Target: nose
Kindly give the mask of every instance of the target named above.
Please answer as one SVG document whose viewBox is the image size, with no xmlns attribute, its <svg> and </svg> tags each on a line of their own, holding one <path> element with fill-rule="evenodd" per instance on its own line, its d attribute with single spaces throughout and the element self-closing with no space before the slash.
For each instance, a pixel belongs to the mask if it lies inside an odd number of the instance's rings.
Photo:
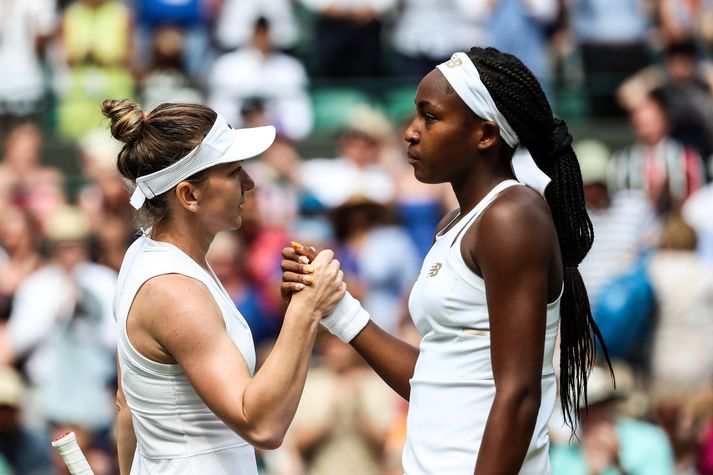
<svg viewBox="0 0 713 475">
<path fill-rule="evenodd" d="M 416 128 L 415 124 L 416 120 L 416 117 L 414 117 L 407 127 L 404 130 L 403 138 L 406 142 L 410 143 L 418 143 L 419 139 L 419 135 Z"/>
<path fill-rule="evenodd" d="M 252 178 L 244 168 L 240 171 L 242 171 L 242 176 L 240 181 L 241 185 L 241 189 L 243 193 L 247 192 L 255 188 L 255 183 Z"/>
</svg>

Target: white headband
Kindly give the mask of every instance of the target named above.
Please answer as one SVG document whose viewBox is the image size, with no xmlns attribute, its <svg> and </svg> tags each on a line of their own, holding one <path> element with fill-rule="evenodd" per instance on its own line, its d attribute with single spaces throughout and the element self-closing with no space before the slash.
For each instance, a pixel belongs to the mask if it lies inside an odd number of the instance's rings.
<svg viewBox="0 0 713 475">
<path fill-rule="evenodd" d="M 145 201 L 166 192 L 182 181 L 198 172 L 219 164 L 234 162 L 253 157 L 265 151 L 273 142 L 277 133 L 273 126 L 266 126 L 242 129 L 233 129 L 219 113 L 212 127 L 200 144 L 180 160 L 165 168 L 136 179 L 136 187 L 130 199 L 131 205 L 137 210 L 141 208 Z"/>
<path fill-rule="evenodd" d="M 498 125 L 501 136 L 509 146 L 516 149 L 512 162 L 513 171 L 518 181 L 534 189 L 544 196 L 545 189 L 552 179 L 540 170 L 529 152 L 525 147 L 519 147 L 519 138 L 497 107 L 488 90 L 482 82 L 478 71 L 468 56 L 462 52 L 454 53 L 450 60 L 437 66 L 454 90 L 468 107 L 480 118 L 494 122 Z"/>
</svg>

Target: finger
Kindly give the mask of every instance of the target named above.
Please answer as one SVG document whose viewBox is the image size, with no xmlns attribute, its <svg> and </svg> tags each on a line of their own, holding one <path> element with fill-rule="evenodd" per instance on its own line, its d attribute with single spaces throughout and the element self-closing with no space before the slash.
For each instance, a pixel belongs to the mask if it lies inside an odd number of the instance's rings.
<svg viewBox="0 0 713 475">
<path fill-rule="evenodd" d="M 304 256 L 308 258 L 310 262 L 316 257 L 318 253 L 315 248 L 311 246 L 307 247 L 304 246 L 300 243 L 291 240 L 291 245 L 297 254 Z"/>
<path fill-rule="evenodd" d="M 283 282 L 280 286 L 281 293 L 285 294 L 286 293 L 298 292 L 303 289 L 304 289 L 305 285 L 301 283 L 289 282 Z"/>
<path fill-rule="evenodd" d="M 294 248 L 290 247 L 284 247 L 281 252 L 283 257 L 286 259 L 294 261 L 298 261 L 300 256 L 299 256 Z"/>
<path fill-rule="evenodd" d="M 307 285 L 312 284 L 315 280 L 314 276 L 310 275 L 305 275 L 297 273 L 291 272 L 283 272 L 282 279 L 282 283 L 302 283 Z"/>
<path fill-rule="evenodd" d="M 329 249 L 325 249 L 318 253 L 316 257 L 312 262 L 316 265 L 321 265 L 326 267 L 334 258 L 334 252 Z"/>
<path fill-rule="evenodd" d="M 282 271 L 292 272 L 304 274 L 310 274 L 314 272 L 314 266 L 309 264 L 303 264 L 299 263 L 289 260 L 282 260 L 280 266 Z"/>
</svg>

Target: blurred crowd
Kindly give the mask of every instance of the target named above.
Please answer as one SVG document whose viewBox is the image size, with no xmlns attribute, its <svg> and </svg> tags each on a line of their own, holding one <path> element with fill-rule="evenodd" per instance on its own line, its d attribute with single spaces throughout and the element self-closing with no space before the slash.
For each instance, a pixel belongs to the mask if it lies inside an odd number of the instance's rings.
<svg viewBox="0 0 713 475">
<path fill-rule="evenodd" d="M 5 0 L 0 1 L 0 130 L 0 473 L 35 474 L 66 473 L 48 444 L 55 435 L 74 430 L 97 475 L 117 473 L 113 436 L 116 377 L 113 288 L 123 255 L 139 229 L 128 202 L 129 188 L 116 171 L 117 144 L 109 135 L 98 108 L 104 98 L 134 98 L 147 110 L 162 102 L 205 102 L 236 126 L 277 125 L 278 141 L 260 158 L 245 165 L 258 185 L 248 198 L 240 231 L 218 235 L 209 253 L 210 264 L 250 324 L 259 353 L 265 353 L 279 331 L 284 305 L 279 294 L 281 249 L 291 241 L 334 249 L 347 275 L 349 288 L 382 327 L 417 345 L 420 337 L 408 318 L 406 300 L 441 216 L 457 206 L 449 186 L 419 184 L 406 161 L 401 131 L 413 108 L 413 96 L 420 77 L 456 51 L 489 44 L 517 55 L 537 74 L 559 114 L 585 123 L 629 123 L 625 146 L 582 127 L 574 139 L 596 242 L 580 268 L 588 288 L 593 313 L 608 344 L 618 383 L 614 389 L 601 357 L 588 385 L 589 412 L 574 438 L 556 413 L 551 420 L 554 474 L 713 474 L 713 61 L 713 1 L 703 0 Z M 326 333 L 319 335 L 302 402 L 283 448 L 258 454 L 265 475 L 400 474 L 406 408 L 346 344 Z"/>
</svg>

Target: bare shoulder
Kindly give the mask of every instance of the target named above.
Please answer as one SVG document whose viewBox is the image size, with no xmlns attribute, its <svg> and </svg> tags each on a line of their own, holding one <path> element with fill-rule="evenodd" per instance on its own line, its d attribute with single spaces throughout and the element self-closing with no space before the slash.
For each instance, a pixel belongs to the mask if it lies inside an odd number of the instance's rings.
<svg viewBox="0 0 713 475">
<path fill-rule="evenodd" d="M 162 346 L 171 352 L 172 347 L 184 340 L 201 337 L 206 331 L 211 332 L 224 327 L 221 313 L 210 291 L 202 282 L 187 276 L 179 274 L 164 274 L 153 278 L 146 281 L 137 294 L 131 313 L 137 316 L 142 320 L 145 327 Z"/>
<path fill-rule="evenodd" d="M 550 209 L 546 201 L 535 191 L 523 185 L 506 189 L 482 214 L 477 225 L 477 239 L 473 242 L 478 261 L 490 257 L 497 258 L 500 262 L 510 260 L 521 261 L 536 260 L 544 263 L 550 261 L 557 237 Z"/>
</svg>

